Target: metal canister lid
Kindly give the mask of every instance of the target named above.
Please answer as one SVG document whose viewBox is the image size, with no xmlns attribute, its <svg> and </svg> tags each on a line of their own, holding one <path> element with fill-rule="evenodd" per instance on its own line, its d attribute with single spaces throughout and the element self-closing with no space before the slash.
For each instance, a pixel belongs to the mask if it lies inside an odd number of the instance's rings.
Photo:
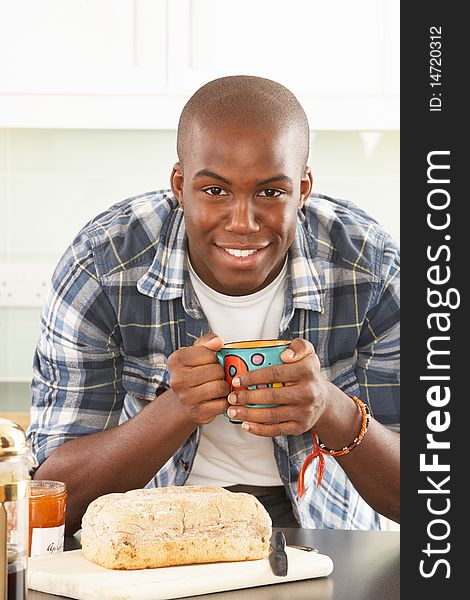
<svg viewBox="0 0 470 600">
<path fill-rule="evenodd" d="M 30 450 L 27 444 L 24 430 L 15 422 L 4 418 L 0 418 L 0 458 L 5 457 L 24 455 L 30 453 Z"/>
</svg>

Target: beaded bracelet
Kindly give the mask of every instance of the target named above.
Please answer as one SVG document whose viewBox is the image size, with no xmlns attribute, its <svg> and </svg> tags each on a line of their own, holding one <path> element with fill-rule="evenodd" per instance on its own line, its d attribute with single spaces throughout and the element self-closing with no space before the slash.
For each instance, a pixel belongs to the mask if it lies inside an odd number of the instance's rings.
<svg viewBox="0 0 470 600">
<path fill-rule="evenodd" d="M 367 432 L 370 420 L 370 410 L 368 406 L 357 397 L 351 396 L 352 400 L 358 405 L 362 415 L 362 419 L 360 431 L 354 440 L 348 445 L 337 450 L 329 449 L 316 435 L 312 430 L 313 445 L 312 450 L 305 460 L 300 470 L 298 480 L 298 500 L 304 495 L 305 491 L 304 478 L 305 480 L 305 472 L 312 460 L 318 457 L 317 474 L 317 487 L 320 487 L 324 473 L 325 465 L 324 455 L 334 456 L 335 457 L 344 455 L 350 452 L 362 442 Z"/>
</svg>

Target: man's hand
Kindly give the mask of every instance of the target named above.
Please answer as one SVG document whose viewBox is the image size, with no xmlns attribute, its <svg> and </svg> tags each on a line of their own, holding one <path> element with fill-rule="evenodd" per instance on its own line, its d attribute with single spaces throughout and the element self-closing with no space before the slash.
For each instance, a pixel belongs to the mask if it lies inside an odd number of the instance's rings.
<svg viewBox="0 0 470 600">
<path fill-rule="evenodd" d="M 282 365 L 268 367 L 241 374 L 238 378 L 240 383 L 234 381 L 234 387 L 247 387 L 260 384 L 283 383 L 285 387 L 278 387 L 233 391 L 228 398 L 231 407 L 228 412 L 230 417 L 243 421 L 242 428 L 256 435 L 271 437 L 286 435 L 299 435 L 311 429 L 324 411 L 332 385 L 320 372 L 320 363 L 311 343 L 298 337 L 292 341 L 289 346 L 281 355 Z M 282 406 L 269 408 L 247 408 L 245 404 L 279 404 Z"/>
<path fill-rule="evenodd" d="M 223 413 L 228 407 L 226 397 L 230 391 L 230 387 L 225 378 L 223 367 L 219 364 L 215 352 L 221 348 L 224 342 L 222 338 L 212 333 L 208 333 L 195 341 L 193 346 L 180 348 L 171 355 L 168 360 L 168 366 L 170 373 L 170 386 L 177 395 L 183 409 L 189 419 L 198 424 L 206 424 L 210 422 L 218 415 Z"/>
</svg>

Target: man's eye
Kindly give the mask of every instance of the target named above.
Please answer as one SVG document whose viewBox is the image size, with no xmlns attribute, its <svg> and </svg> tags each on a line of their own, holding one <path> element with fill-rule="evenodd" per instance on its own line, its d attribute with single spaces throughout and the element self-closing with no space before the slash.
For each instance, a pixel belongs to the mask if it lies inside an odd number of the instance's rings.
<svg viewBox="0 0 470 600">
<path fill-rule="evenodd" d="M 268 197 L 273 198 L 278 197 L 283 193 L 279 190 L 269 188 L 264 190 L 258 194 L 263 197 Z"/>
<path fill-rule="evenodd" d="M 226 195 L 226 194 L 222 188 L 215 186 L 211 186 L 213 187 L 207 188 L 204 191 L 210 195 L 215 196 L 219 196 Z"/>
</svg>

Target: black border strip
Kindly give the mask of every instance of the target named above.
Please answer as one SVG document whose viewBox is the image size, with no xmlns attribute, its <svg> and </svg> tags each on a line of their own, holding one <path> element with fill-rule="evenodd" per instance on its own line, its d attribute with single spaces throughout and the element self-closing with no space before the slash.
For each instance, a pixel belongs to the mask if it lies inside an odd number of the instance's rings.
<svg viewBox="0 0 470 600">
<path fill-rule="evenodd" d="M 401 220 L 403 300 L 401 321 L 402 379 L 401 471 L 402 475 L 401 530 L 401 597 L 412 598 L 418 593 L 427 600 L 439 599 L 463 586 L 466 532 L 470 528 L 462 509 L 468 493 L 464 484 L 467 470 L 464 440 L 469 436 L 462 429 L 467 423 L 465 411 L 469 401 L 463 381 L 468 368 L 466 359 L 469 327 L 464 321 L 464 286 L 466 272 L 470 269 L 464 265 L 468 233 L 464 232 L 467 199 L 463 189 L 464 164 L 463 135 L 469 120 L 463 109 L 466 74 L 462 57 L 468 53 L 465 19 L 455 3 L 430 1 L 420 4 L 401 4 Z M 427 447 L 431 439 L 436 447 Z"/>
</svg>

